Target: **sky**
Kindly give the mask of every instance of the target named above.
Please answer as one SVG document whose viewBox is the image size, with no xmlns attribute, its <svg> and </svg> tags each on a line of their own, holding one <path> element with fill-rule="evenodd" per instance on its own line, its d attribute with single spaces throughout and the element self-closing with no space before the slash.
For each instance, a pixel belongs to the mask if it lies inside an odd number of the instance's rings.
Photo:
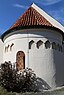
<svg viewBox="0 0 64 95">
<path fill-rule="evenodd" d="M 57 20 L 58 21 L 64 26 L 64 0 L 0 0 L 0 35 L 1 35 L 7 30 L 14 24 L 14 21 L 15 23 L 17 19 L 30 7 L 32 3 L 34 3 L 46 12 L 51 16 Z"/>
</svg>

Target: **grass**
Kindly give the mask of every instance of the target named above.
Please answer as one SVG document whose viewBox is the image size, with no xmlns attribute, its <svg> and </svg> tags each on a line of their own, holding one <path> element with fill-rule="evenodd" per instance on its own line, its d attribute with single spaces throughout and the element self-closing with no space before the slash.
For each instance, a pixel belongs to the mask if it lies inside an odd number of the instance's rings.
<svg viewBox="0 0 64 95">
<path fill-rule="evenodd" d="M 15 91 L 14 93 L 12 92 L 7 92 L 7 90 L 0 86 L 0 95 L 16 95 Z"/>
<path fill-rule="evenodd" d="M 64 95 L 64 93 L 63 94 L 61 93 L 64 92 L 64 89 L 64 87 L 59 87 L 53 90 L 43 91 L 45 92 L 38 92 L 40 93 L 36 92 L 37 93 L 31 92 L 20 93 L 12 92 L 8 92 L 7 90 L 0 86 L 0 95 L 58 95 Z"/>
</svg>

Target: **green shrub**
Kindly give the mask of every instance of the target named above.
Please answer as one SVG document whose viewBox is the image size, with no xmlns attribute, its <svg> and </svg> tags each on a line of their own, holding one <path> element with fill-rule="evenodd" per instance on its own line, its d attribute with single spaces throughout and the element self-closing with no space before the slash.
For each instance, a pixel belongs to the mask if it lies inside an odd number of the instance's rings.
<svg viewBox="0 0 64 95">
<path fill-rule="evenodd" d="M 7 90 L 0 86 L 0 95 L 16 95 L 16 93 L 8 92 L 7 91 Z"/>
<path fill-rule="evenodd" d="M 34 91 L 32 92 L 38 91 L 37 87 L 37 83 L 36 80 L 37 82 L 36 74 L 33 74 L 35 73 L 31 70 L 33 69 L 28 68 L 18 71 L 14 68 L 13 68 L 11 64 L 13 63 L 10 62 L 6 62 L 2 64 L 1 63 L 0 76 L 0 85 L 6 89 L 7 89 L 8 92 L 12 91 L 13 92 L 27 92 L 25 91 L 30 92 Z"/>
</svg>

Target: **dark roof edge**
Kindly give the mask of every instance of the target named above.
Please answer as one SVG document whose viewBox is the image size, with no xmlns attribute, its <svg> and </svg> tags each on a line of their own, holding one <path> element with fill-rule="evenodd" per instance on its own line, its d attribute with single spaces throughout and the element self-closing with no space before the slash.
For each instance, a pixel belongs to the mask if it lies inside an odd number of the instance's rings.
<svg viewBox="0 0 64 95">
<path fill-rule="evenodd" d="M 22 28 L 22 30 L 27 29 L 38 29 L 43 28 L 46 29 L 44 28 L 49 29 L 53 29 L 58 31 L 58 32 L 62 34 L 64 40 L 64 35 L 63 31 L 55 27 L 47 26 L 42 25 L 44 26 L 41 25 L 34 25 L 32 26 L 22 26 L 16 27 L 6 31 L 7 32 L 3 33 L 1 37 L 1 38 L 3 42 L 4 37 L 8 34 L 17 30 L 21 30 Z"/>
</svg>

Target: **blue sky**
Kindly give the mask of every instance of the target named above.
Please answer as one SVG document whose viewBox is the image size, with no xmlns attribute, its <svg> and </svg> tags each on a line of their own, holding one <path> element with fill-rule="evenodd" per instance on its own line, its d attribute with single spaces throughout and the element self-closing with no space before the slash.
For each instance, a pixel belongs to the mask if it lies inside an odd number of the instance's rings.
<svg viewBox="0 0 64 95">
<path fill-rule="evenodd" d="M 29 6 L 34 2 L 36 4 L 50 15 L 57 20 L 64 26 L 64 0 L 0 0 L 0 35 L 4 32 L 9 29 L 12 24 L 24 13 L 26 9 L 28 9 Z"/>
</svg>

